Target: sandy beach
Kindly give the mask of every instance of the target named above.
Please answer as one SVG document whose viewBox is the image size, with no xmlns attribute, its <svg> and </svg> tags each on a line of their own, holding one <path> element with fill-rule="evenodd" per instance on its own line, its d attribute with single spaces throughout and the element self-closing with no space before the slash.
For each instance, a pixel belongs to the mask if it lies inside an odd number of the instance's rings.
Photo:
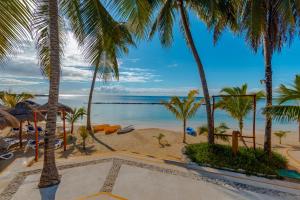
<svg viewBox="0 0 300 200">
<path fill-rule="evenodd" d="M 182 142 L 182 134 L 181 132 L 157 128 L 145 128 L 143 129 L 137 129 L 129 133 L 120 135 L 116 134 L 105 135 L 103 132 L 94 133 L 94 137 L 89 136 L 86 142 L 86 152 L 82 148 L 82 140 L 79 134 L 75 131 L 74 136 L 76 139 L 68 142 L 67 150 L 65 151 L 61 148 L 56 150 L 56 158 L 60 159 L 75 158 L 78 156 L 92 156 L 98 154 L 112 152 L 126 152 L 143 156 L 169 160 L 184 161 L 184 155 L 182 151 L 185 145 Z M 279 144 L 279 139 L 272 134 L 272 146 L 273 150 L 286 156 L 289 161 L 289 168 L 300 171 L 300 145 L 298 141 L 298 133 L 289 133 L 286 138 L 282 138 L 282 144 Z M 190 144 L 208 141 L 206 135 L 203 135 L 194 137 L 187 135 L 187 143 Z M 30 149 L 25 149 L 19 150 L 17 146 L 15 149 L 17 157 L 21 156 L 23 152 L 26 152 L 26 156 L 34 155 L 34 150 Z M 256 147 L 263 147 L 264 136 L 262 132 L 256 133 Z M 2 161 L 0 165 L 0 169 L 2 170 L 10 164 Z M 157 138 L 155 137 L 163 133 L 162 145 L 159 143 Z M 247 146 L 252 146 L 252 139 L 245 139 Z M 227 142 L 216 140 L 216 143 L 225 144 L 231 144 L 231 141 Z M 40 147 L 40 156 L 42 156 L 43 147 Z M 245 135 L 251 135 L 250 132 L 245 131 Z M 243 142 L 239 141 L 239 145 L 244 146 Z M 8 132 L 2 134 L 2 136 L 9 135 Z M 231 134 L 229 130 L 227 134 Z"/>
</svg>

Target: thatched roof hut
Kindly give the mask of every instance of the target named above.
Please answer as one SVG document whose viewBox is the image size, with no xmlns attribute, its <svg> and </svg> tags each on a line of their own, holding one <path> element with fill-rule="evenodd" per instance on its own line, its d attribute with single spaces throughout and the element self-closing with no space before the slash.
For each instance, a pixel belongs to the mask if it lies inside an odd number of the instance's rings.
<svg viewBox="0 0 300 200">
<path fill-rule="evenodd" d="M 8 126 L 15 128 L 18 128 L 19 126 L 19 122 L 17 118 L 12 115 L 8 112 L 4 110 L 0 109 L 0 129 L 2 129 Z"/>
<path fill-rule="evenodd" d="M 37 121 L 44 121 L 45 119 L 44 115 L 41 114 L 38 109 L 35 108 L 28 103 L 26 102 L 21 102 L 17 104 L 16 107 L 10 110 L 9 111 L 10 114 L 14 116 L 20 121 L 34 121 L 34 113 L 38 114 L 37 115 Z"/>
<path fill-rule="evenodd" d="M 73 113 L 73 109 L 70 107 L 61 103 L 58 103 L 58 112 L 66 111 L 64 112 L 68 113 Z M 39 110 L 44 113 L 45 112 L 47 112 L 48 108 L 48 103 L 46 103 L 39 107 Z"/>
</svg>

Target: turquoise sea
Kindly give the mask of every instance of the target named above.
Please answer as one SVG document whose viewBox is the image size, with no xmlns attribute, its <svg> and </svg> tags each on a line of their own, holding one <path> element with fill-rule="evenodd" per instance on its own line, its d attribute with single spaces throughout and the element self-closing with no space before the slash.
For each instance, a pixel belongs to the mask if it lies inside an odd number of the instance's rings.
<svg viewBox="0 0 300 200">
<path fill-rule="evenodd" d="M 93 98 L 92 113 L 92 122 L 99 124 L 105 123 L 114 124 L 119 124 L 124 126 L 129 125 L 134 125 L 138 128 L 162 128 L 181 131 L 182 125 L 170 112 L 165 109 L 163 105 L 151 104 L 97 104 L 100 103 L 160 103 L 161 100 L 169 100 L 170 97 L 166 96 L 127 96 L 103 95 L 95 94 Z M 88 95 L 60 95 L 60 102 L 73 107 L 87 107 Z M 238 123 L 234 120 L 226 113 L 224 111 L 216 110 L 215 113 L 215 123 L 225 122 L 231 129 L 237 129 Z M 205 105 L 202 105 L 193 119 L 188 121 L 188 126 L 195 127 L 206 123 Z M 264 100 L 262 100 L 257 102 L 257 114 L 256 116 L 257 132 L 263 131 L 264 127 L 264 117 L 261 112 L 261 111 L 264 106 Z M 283 124 L 278 122 L 274 122 L 274 130 L 284 130 L 297 131 L 297 124 L 293 123 Z M 247 132 L 252 130 L 252 112 L 245 120 L 245 127 Z M 37 97 L 35 101 L 42 104 L 46 102 L 48 97 Z M 85 123 L 85 119 L 83 119 L 77 123 Z"/>
</svg>

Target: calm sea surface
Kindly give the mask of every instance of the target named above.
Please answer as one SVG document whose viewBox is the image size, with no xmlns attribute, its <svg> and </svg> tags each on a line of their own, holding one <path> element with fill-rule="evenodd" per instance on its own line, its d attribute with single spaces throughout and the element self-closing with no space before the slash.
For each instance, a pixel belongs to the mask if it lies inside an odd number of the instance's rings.
<svg viewBox="0 0 300 200">
<path fill-rule="evenodd" d="M 138 128 L 164 128 L 174 130 L 181 130 L 182 125 L 163 105 L 141 104 L 96 104 L 100 102 L 114 103 L 158 103 L 162 100 L 169 100 L 170 97 L 152 96 L 106 96 L 95 94 L 93 100 L 94 104 L 92 106 L 92 123 L 101 123 L 120 124 L 124 126 L 129 125 L 134 125 Z M 75 108 L 76 107 L 87 107 L 88 96 L 72 95 L 65 95 L 60 97 L 60 102 Z M 216 110 L 215 115 L 215 123 L 225 122 L 231 128 L 236 130 L 238 123 L 234 120 L 226 113 L 224 111 Z M 205 105 L 202 105 L 195 116 L 195 117 L 188 121 L 188 126 L 196 127 L 200 125 L 206 124 L 206 120 Z M 257 102 L 257 114 L 256 119 L 257 127 L 257 131 L 262 131 L 264 127 L 264 117 L 261 113 L 261 111 L 264 106 L 264 100 Z M 281 124 L 283 123 L 274 122 L 274 129 L 297 131 L 297 123 Z M 251 131 L 252 125 L 252 112 L 245 120 L 245 128 Z M 48 97 L 38 97 L 34 100 L 39 103 L 46 103 Z M 83 119 L 77 123 L 85 123 L 85 119 Z"/>
</svg>

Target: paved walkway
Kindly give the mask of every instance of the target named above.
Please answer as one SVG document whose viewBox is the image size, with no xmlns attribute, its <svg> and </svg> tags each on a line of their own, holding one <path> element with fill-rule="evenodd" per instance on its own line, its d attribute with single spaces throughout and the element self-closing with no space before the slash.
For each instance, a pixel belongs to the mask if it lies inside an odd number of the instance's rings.
<svg viewBox="0 0 300 200">
<path fill-rule="evenodd" d="M 299 185 L 291 183 L 279 181 L 272 181 L 265 179 L 254 177 L 248 177 L 232 173 L 223 174 L 221 171 L 212 171 L 205 168 L 199 168 L 191 166 L 184 166 L 183 164 L 172 162 L 164 162 L 134 158 L 122 155 L 109 155 L 96 158 L 91 158 L 72 160 L 58 161 L 58 168 L 62 176 L 61 183 L 57 186 L 45 189 L 38 189 L 37 186 L 41 171 L 39 164 L 26 171 L 17 172 L 14 177 L 0 195 L 0 200 L 23 200 L 24 198 L 32 200 L 51 200 L 55 199 L 60 200 L 86 200 L 84 199 L 99 200 L 117 199 L 126 200 L 150 200 L 154 199 L 171 200 L 175 200 L 228 199 L 287 199 L 300 199 L 300 189 Z"/>
</svg>

